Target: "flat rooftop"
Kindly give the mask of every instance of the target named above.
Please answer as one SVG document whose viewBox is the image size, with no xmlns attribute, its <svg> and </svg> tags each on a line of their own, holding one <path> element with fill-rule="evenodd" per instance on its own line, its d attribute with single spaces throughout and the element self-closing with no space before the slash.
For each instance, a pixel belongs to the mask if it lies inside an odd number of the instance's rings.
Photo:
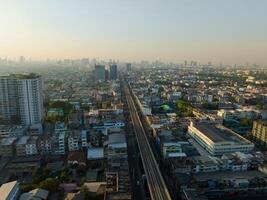
<svg viewBox="0 0 267 200">
<path fill-rule="evenodd" d="M 10 74 L 11 77 L 14 77 L 20 79 L 33 79 L 38 78 L 41 76 L 33 73 L 23 73 L 21 74 Z"/>
<path fill-rule="evenodd" d="M 0 125 L 0 132 L 9 132 L 24 131 L 25 129 L 25 127 L 18 125 Z"/>
<path fill-rule="evenodd" d="M 23 145 L 27 144 L 28 141 L 30 137 L 28 136 L 22 136 L 17 142 L 16 144 L 19 145 Z"/>
<path fill-rule="evenodd" d="M 126 143 L 126 139 L 124 134 L 122 133 L 112 133 L 114 134 L 109 134 L 108 137 L 108 144 L 124 143 Z"/>
<path fill-rule="evenodd" d="M 228 142 L 241 143 L 245 143 L 250 144 L 250 142 L 244 138 L 233 131 L 229 129 L 222 125 L 218 124 L 211 124 L 203 122 L 194 122 L 194 127 L 196 128 L 204 134 L 215 143 L 222 142 Z"/>
<path fill-rule="evenodd" d="M 226 171 L 212 172 L 202 173 L 196 174 L 194 175 L 198 181 L 203 181 L 211 179 L 214 180 L 221 180 L 238 179 L 252 179 L 258 177 L 258 178 L 262 178 L 267 177 L 267 175 L 262 172 L 254 170 L 252 171 L 248 170 L 250 171 Z"/>
<path fill-rule="evenodd" d="M 0 188 L 1 199 L 7 199 L 10 193 L 16 185 L 17 183 L 17 181 L 14 181 L 10 182 L 3 184 Z"/>
<path fill-rule="evenodd" d="M 12 145 L 14 141 L 15 142 L 17 138 L 18 137 L 9 137 L 7 138 L 3 138 L 1 141 L 1 145 Z"/>
</svg>

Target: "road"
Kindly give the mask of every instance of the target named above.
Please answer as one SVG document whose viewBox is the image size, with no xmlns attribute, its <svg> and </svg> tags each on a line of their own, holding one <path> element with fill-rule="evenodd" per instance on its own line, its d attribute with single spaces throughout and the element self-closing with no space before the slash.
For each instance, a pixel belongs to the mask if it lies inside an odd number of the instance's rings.
<svg viewBox="0 0 267 200">
<path fill-rule="evenodd" d="M 171 200 L 171 197 L 168 190 L 160 170 L 158 165 L 156 161 L 152 150 L 149 143 L 148 139 L 141 121 L 139 117 L 138 112 L 136 108 L 130 92 L 128 87 L 125 82 L 124 85 L 123 83 L 124 87 L 125 94 L 131 117 L 138 145 L 141 157 L 142 162 L 144 169 L 148 185 L 151 199 L 154 200 Z"/>
</svg>

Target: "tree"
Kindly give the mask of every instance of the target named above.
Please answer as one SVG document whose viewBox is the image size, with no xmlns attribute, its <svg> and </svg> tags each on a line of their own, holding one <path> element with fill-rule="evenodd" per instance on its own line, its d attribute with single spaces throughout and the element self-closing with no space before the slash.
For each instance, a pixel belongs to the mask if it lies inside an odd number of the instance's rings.
<svg viewBox="0 0 267 200">
<path fill-rule="evenodd" d="M 44 180 L 48 177 L 49 177 L 50 171 L 49 169 L 42 170 L 40 167 L 34 174 L 33 176 L 33 180 L 35 184 L 39 184 L 40 182 Z"/>
<path fill-rule="evenodd" d="M 41 182 L 39 186 L 41 187 L 39 188 L 45 189 L 51 191 L 56 191 L 58 189 L 59 185 L 59 181 L 57 179 L 53 178 L 49 178 Z"/>
<path fill-rule="evenodd" d="M 179 111 L 183 113 L 187 111 L 188 107 L 188 106 L 187 102 L 186 102 L 182 100 L 178 100 L 176 106 L 177 104 L 177 108 L 179 109 Z"/>
<path fill-rule="evenodd" d="M 240 124 L 244 126 L 251 126 L 253 122 L 251 122 L 253 121 L 247 118 L 243 118 L 240 120 Z"/>
<path fill-rule="evenodd" d="M 69 172 L 67 168 L 66 168 L 62 170 L 61 169 L 59 176 L 60 181 L 64 182 L 69 180 Z"/>
<path fill-rule="evenodd" d="M 84 198 L 85 200 L 89 200 L 89 196 L 90 197 L 88 188 L 86 186 L 82 186 L 84 187 L 81 187 L 80 191 L 84 194 Z"/>
<path fill-rule="evenodd" d="M 38 185 L 36 184 L 29 184 L 25 185 L 21 185 L 21 187 L 20 187 L 22 192 L 24 192 L 22 193 L 28 192 L 36 188 L 38 188 Z"/>
</svg>

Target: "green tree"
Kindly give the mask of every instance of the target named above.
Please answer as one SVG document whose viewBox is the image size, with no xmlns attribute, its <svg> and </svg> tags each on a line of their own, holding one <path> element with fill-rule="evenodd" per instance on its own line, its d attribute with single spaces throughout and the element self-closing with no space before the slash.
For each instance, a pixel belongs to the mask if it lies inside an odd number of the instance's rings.
<svg viewBox="0 0 267 200">
<path fill-rule="evenodd" d="M 59 176 L 60 181 L 64 182 L 69 180 L 69 172 L 67 168 L 66 168 L 62 170 L 61 169 Z"/>
<path fill-rule="evenodd" d="M 38 187 L 38 185 L 36 184 L 28 184 L 26 185 L 22 185 L 20 186 L 21 190 L 23 193 L 28 192 Z"/>
<path fill-rule="evenodd" d="M 88 188 L 86 186 L 82 186 L 84 187 L 81 187 L 80 191 L 84 194 L 84 200 L 89 200 L 90 197 Z"/>
<path fill-rule="evenodd" d="M 243 118 L 240 120 L 240 124 L 244 126 L 251 126 L 253 122 L 251 122 L 253 121 L 247 118 Z"/>
<path fill-rule="evenodd" d="M 53 178 L 49 178 L 45 180 L 40 183 L 39 187 L 43 189 L 45 189 L 51 191 L 56 191 L 58 189 L 59 185 L 59 181 L 57 179 Z"/>
<path fill-rule="evenodd" d="M 179 111 L 183 113 L 187 111 L 188 107 L 188 103 L 183 100 L 178 100 L 176 106 L 177 104 L 177 109 L 178 107 Z"/>
<path fill-rule="evenodd" d="M 41 168 L 39 169 L 35 172 L 33 176 L 33 180 L 35 184 L 39 184 L 40 182 L 44 180 L 48 177 L 49 177 L 49 175 L 51 171 L 48 169 L 42 170 Z"/>
</svg>

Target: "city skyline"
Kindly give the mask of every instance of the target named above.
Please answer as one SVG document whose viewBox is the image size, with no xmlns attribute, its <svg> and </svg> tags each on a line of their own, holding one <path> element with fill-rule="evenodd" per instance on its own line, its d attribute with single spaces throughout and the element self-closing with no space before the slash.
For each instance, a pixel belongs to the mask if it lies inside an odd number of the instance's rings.
<svg viewBox="0 0 267 200">
<path fill-rule="evenodd" d="M 112 3 L 108 1 L 101 2 L 87 1 L 27 1 L 2 1 L 0 22 L 4 28 L 0 33 L 0 57 L 18 58 L 22 55 L 35 60 L 74 58 L 90 57 L 91 58 L 112 59 L 130 62 L 144 60 L 158 60 L 166 62 L 182 62 L 186 60 L 196 60 L 203 63 L 212 62 L 212 63 L 243 64 L 247 63 L 251 65 L 255 63 L 265 67 L 267 63 L 265 59 L 265 52 L 267 52 L 267 41 L 265 36 L 267 32 L 267 17 L 264 9 L 267 2 L 258 0 L 256 5 L 253 1 L 232 1 L 216 2 L 207 0 L 199 2 L 187 1 L 168 1 L 168 3 L 159 1 L 116 1 Z"/>
</svg>

